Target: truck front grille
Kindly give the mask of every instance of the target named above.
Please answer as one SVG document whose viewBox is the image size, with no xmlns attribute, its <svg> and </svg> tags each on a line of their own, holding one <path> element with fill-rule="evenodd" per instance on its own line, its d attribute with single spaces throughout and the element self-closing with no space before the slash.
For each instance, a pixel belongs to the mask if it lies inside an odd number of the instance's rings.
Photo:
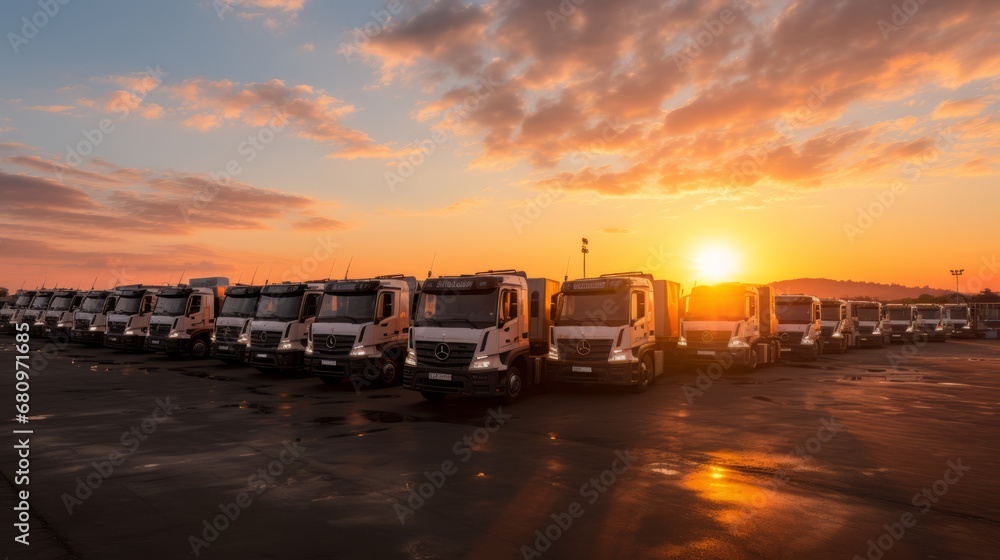
<svg viewBox="0 0 1000 560">
<path fill-rule="evenodd" d="M 252 330 L 251 333 L 250 342 L 253 349 L 260 350 L 277 349 L 283 333 L 282 331 L 272 331 Z M 264 334 L 264 340 L 260 339 Z"/>
<path fill-rule="evenodd" d="M 231 325 L 233 326 L 217 326 L 215 332 L 217 342 L 236 342 L 242 330 L 242 326 Z"/>
<path fill-rule="evenodd" d="M 168 337 L 171 330 L 172 324 L 170 323 L 159 323 L 157 324 L 151 324 L 148 332 L 149 336 L 164 338 Z"/>
<path fill-rule="evenodd" d="M 727 346 L 731 337 L 731 331 L 715 331 L 691 330 L 684 333 L 689 347 L 712 347 Z"/>
<path fill-rule="evenodd" d="M 315 353 L 323 355 L 334 356 L 347 356 L 353 347 L 355 340 L 355 335 L 326 335 L 318 334 L 314 336 L 313 346 Z"/>
<path fill-rule="evenodd" d="M 607 362 L 613 345 L 612 339 L 596 339 L 566 338 L 557 340 L 557 345 L 560 356 L 570 360 L 581 361 Z"/>
<path fill-rule="evenodd" d="M 109 321 L 107 324 L 107 333 L 112 335 L 119 334 L 123 334 L 127 324 L 127 322 Z"/>
<path fill-rule="evenodd" d="M 418 361 L 421 365 L 446 368 L 455 368 L 468 367 L 471 363 L 476 347 L 476 343 L 456 343 L 425 341 L 416 341 L 415 346 Z"/>
</svg>

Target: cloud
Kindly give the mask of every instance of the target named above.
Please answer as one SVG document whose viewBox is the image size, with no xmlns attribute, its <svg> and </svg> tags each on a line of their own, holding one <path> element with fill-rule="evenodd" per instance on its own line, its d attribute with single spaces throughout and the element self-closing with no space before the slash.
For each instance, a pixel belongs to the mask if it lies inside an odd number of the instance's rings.
<svg viewBox="0 0 1000 560">
<path fill-rule="evenodd" d="M 901 160 L 874 162 L 872 153 L 907 157 L 894 148 L 943 133 L 944 127 L 926 116 L 898 119 L 897 127 L 880 126 L 874 115 L 911 103 L 914 108 L 961 87 L 987 91 L 1000 66 L 994 21 L 1000 17 L 1000 3 L 971 0 L 926 4 L 886 38 L 879 32 L 878 20 L 893 18 L 894 0 L 787 0 L 782 3 L 668 0 L 634 0 L 576 3 L 562 16 L 546 2 L 506 0 L 481 3 L 441 0 L 421 4 L 389 22 L 379 33 L 353 45 L 378 72 L 380 86 L 416 84 L 424 98 L 415 106 L 414 118 L 469 139 L 478 148 L 473 167 L 504 170 L 523 163 L 548 172 L 536 185 L 616 196 L 647 196 L 770 185 L 788 188 L 851 187 L 865 170 L 880 173 L 865 182 L 897 175 Z M 985 109 L 982 100 L 939 104 L 934 117 L 980 115 Z M 976 149 L 948 153 L 948 158 L 968 158 Z"/>
<path fill-rule="evenodd" d="M 933 119 L 943 119 L 961 117 L 973 117 L 978 115 L 998 98 L 994 96 L 978 96 L 976 97 L 960 100 L 951 100 L 943 101 L 937 105 L 933 113 Z"/>
<path fill-rule="evenodd" d="M 75 108 L 74 106 L 62 105 L 37 105 L 28 107 L 24 109 L 30 110 L 47 112 L 56 113 L 64 113 Z"/>
<path fill-rule="evenodd" d="M 342 230 L 351 227 L 345 222 L 323 217 L 309 217 L 291 223 L 294 229 L 317 231 Z"/>
<path fill-rule="evenodd" d="M 599 230 L 603 233 L 608 234 L 628 234 L 632 233 L 632 230 L 626 228 L 612 227 L 606 227 Z"/>
<path fill-rule="evenodd" d="M 199 78 L 184 81 L 169 87 L 171 94 L 178 103 L 173 109 L 179 114 L 188 115 L 181 124 L 205 131 L 234 122 L 247 126 L 260 127 L 267 126 L 275 130 L 291 129 L 297 136 L 329 145 L 336 149 L 327 157 L 345 159 L 390 157 L 398 154 L 391 145 L 377 143 L 366 133 L 346 125 L 344 119 L 357 110 L 354 106 L 330 95 L 323 90 L 304 84 L 291 86 L 280 80 L 242 84 L 229 80 L 211 81 Z"/>
</svg>

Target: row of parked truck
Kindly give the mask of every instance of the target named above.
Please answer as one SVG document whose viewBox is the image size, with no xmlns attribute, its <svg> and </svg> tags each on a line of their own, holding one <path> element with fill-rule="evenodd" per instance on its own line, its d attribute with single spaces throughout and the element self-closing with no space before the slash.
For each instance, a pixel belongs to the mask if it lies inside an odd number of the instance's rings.
<svg viewBox="0 0 1000 560">
<path fill-rule="evenodd" d="M 225 277 L 198 278 L 176 286 L 129 285 L 107 290 L 22 290 L 0 313 L 0 329 L 12 333 L 16 324 L 27 323 L 33 335 L 61 336 L 70 341 L 135 352 L 146 351 L 248 364 L 262 371 L 307 371 L 328 383 L 350 380 L 360 387 L 399 384 L 434 401 L 451 394 L 498 397 L 509 403 L 518 400 L 528 386 L 548 382 L 629 385 L 641 393 L 670 365 L 684 367 L 709 362 L 729 363 L 752 369 L 790 357 L 817 359 L 824 353 L 905 341 L 940 340 L 974 334 L 967 305 L 901 305 L 776 294 L 770 286 L 733 283 L 695 287 L 683 296 L 679 284 L 636 271 L 558 282 L 509 269 L 418 280 L 413 276 L 391 275 L 349 280 L 231 286 Z"/>
</svg>

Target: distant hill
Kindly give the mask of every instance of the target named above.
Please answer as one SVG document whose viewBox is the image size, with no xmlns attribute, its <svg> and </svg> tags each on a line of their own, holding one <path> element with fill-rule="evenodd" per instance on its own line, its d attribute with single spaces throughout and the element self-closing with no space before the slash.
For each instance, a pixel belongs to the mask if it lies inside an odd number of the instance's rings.
<svg viewBox="0 0 1000 560">
<path fill-rule="evenodd" d="M 845 299 L 872 298 L 884 301 L 908 298 L 916 298 L 923 294 L 928 294 L 934 296 L 942 296 L 953 293 L 953 291 L 926 287 L 911 287 L 894 284 L 884 284 L 871 282 L 843 281 L 820 278 L 800 278 L 775 282 L 771 283 L 779 294 L 798 293 L 813 295 L 820 297 L 835 297 Z"/>
</svg>

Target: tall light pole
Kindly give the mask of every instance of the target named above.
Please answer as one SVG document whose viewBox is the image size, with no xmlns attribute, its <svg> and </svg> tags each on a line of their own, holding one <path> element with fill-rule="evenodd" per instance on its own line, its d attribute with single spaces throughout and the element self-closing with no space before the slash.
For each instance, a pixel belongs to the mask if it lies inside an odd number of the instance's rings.
<svg viewBox="0 0 1000 560">
<path fill-rule="evenodd" d="M 588 246 L 588 242 L 587 238 L 582 238 L 581 252 L 583 255 L 583 277 L 586 278 L 586 256 L 589 252 Z"/>
<path fill-rule="evenodd" d="M 956 294 L 959 293 L 959 277 L 964 273 L 964 269 L 958 269 L 956 270 L 952 270 L 950 271 L 953 276 L 955 276 L 956 282 Z"/>
</svg>

